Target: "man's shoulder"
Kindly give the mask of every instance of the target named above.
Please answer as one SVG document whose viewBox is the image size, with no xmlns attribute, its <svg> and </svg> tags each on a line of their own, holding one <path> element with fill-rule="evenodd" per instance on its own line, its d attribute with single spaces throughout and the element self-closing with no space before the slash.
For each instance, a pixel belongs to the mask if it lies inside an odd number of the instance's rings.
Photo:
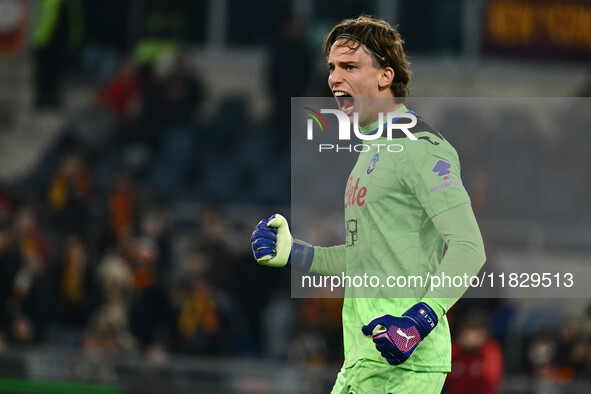
<svg viewBox="0 0 591 394">
<path fill-rule="evenodd" d="M 439 146 L 446 141 L 441 132 L 432 125 L 425 119 L 419 115 L 416 115 L 417 122 L 415 126 L 409 129 L 414 136 L 419 140 L 425 141 L 433 146 Z"/>
<path fill-rule="evenodd" d="M 452 145 L 446 140 L 440 131 L 433 126 L 426 120 L 417 115 L 417 122 L 415 126 L 409 129 L 415 139 L 407 138 L 404 144 L 404 149 L 411 158 L 417 158 L 423 156 L 433 156 L 454 157 L 458 155 Z"/>
<path fill-rule="evenodd" d="M 438 146 L 445 142 L 447 142 L 441 132 L 424 118 L 418 114 L 414 113 L 414 111 L 408 111 L 413 115 L 416 120 L 416 124 L 412 127 L 404 127 L 404 124 L 409 124 L 407 116 L 396 119 L 392 122 L 398 126 L 393 130 L 392 137 L 395 139 L 407 139 L 411 141 L 415 141 L 409 137 L 408 132 L 410 132 L 417 140 L 421 140 L 434 146 Z"/>
</svg>

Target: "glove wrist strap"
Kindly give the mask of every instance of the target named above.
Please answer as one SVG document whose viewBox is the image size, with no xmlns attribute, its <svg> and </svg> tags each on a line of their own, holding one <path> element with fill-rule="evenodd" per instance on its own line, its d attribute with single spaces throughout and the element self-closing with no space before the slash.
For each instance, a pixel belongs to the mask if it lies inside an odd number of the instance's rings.
<svg viewBox="0 0 591 394">
<path fill-rule="evenodd" d="M 293 241 L 291 252 L 287 263 L 286 268 L 298 271 L 309 272 L 311 266 L 313 261 L 314 253 L 314 249 L 312 245 L 297 239 Z"/>
<path fill-rule="evenodd" d="M 416 324 L 420 334 L 424 338 L 431 332 L 438 323 L 438 318 L 436 314 L 430 306 L 424 302 L 420 302 L 412 307 L 403 314 L 403 317 L 407 317 L 414 321 Z"/>
</svg>

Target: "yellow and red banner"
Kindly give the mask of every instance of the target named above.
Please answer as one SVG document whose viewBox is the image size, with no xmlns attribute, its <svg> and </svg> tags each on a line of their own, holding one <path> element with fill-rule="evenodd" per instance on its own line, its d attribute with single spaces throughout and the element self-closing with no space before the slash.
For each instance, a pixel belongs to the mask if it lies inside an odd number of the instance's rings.
<svg viewBox="0 0 591 394">
<path fill-rule="evenodd" d="M 500 55 L 526 58 L 591 61 L 591 2 L 580 0 L 490 0 L 487 4 L 485 11 L 485 38 L 484 49 L 486 54 Z"/>
</svg>

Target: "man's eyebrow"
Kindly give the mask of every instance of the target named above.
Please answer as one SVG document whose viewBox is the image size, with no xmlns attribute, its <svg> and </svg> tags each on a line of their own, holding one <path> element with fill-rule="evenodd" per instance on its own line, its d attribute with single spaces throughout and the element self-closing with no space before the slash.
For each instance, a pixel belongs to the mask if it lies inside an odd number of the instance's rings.
<svg viewBox="0 0 591 394">
<path fill-rule="evenodd" d="M 337 61 L 336 63 L 340 66 L 355 65 L 353 66 L 359 65 L 359 62 L 357 61 Z M 326 66 L 331 67 L 335 65 L 333 62 L 328 62 Z"/>
</svg>

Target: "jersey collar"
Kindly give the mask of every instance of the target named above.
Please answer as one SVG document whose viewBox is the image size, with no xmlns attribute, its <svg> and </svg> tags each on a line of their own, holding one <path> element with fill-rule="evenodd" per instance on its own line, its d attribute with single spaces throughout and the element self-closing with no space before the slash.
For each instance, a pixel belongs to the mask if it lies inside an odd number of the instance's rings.
<svg viewBox="0 0 591 394">
<path fill-rule="evenodd" d="M 378 132 L 379 120 L 376 120 L 376 121 L 368 125 L 360 127 L 360 132 L 365 135 L 372 135 Z M 408 110 L 406 106 L 404 104 L 389 113 L 410 113 L 414 114 L 415 112 L 411 110 Z M 401 118 L 397 117 L 393 119 L 392 118 L 392 123 Z M 386 126 L 387 122 L 383 124 Z"/>
</svg>

